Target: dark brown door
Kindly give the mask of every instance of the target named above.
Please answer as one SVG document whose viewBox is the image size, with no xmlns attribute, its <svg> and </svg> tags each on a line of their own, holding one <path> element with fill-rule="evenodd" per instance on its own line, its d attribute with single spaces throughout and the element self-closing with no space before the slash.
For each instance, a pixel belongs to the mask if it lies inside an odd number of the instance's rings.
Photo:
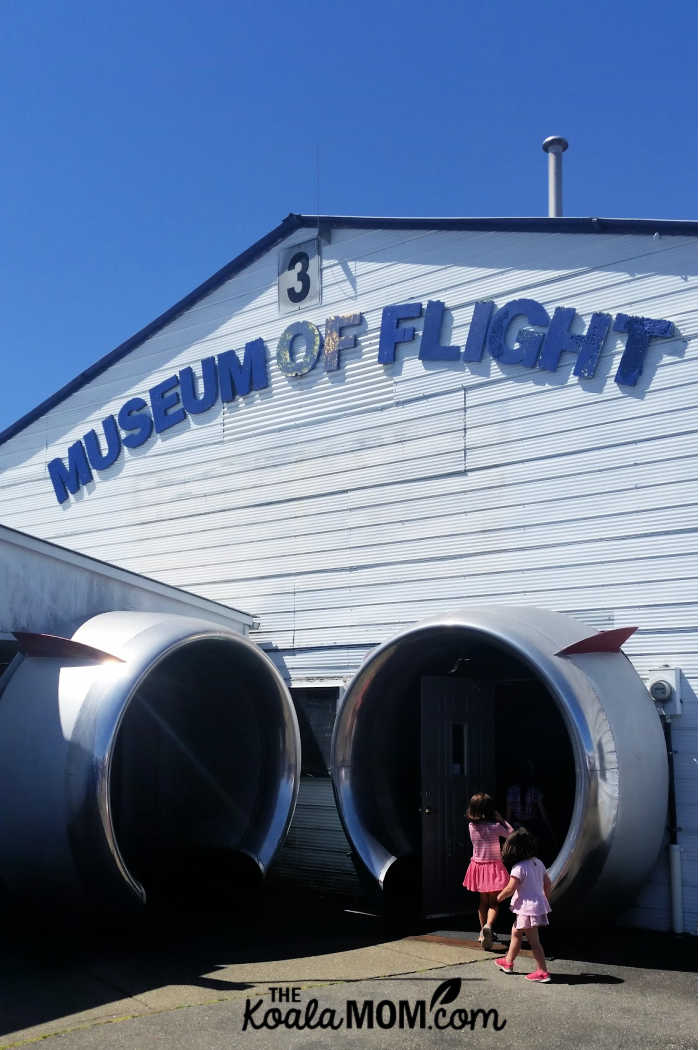
<svg viewBox="0 0 700 1050">
<path fill-rule="evenodd" d="M 461 884 L 472 852 L 465 814 L 470 796 L 479 791 L 494 793 L 495 784 L 493 691 L 491 685 L 467 678 L 445 677 L 423 677 L 421 684 L 421 765 L 422 895 L 424 916 L 456 914 L 472 909 L 473 903 Z"/>
</svg>

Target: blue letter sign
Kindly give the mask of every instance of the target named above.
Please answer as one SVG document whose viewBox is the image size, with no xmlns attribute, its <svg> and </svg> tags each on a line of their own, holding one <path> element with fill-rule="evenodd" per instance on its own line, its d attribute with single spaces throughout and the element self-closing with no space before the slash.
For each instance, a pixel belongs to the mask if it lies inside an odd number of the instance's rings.
<svg viewBox="0 0 700 1050">
<path fill-rule="evenodd" d="M 105 443 L 94 428 L 68 448 L 67 465 L 57 457 L 48 464 L 49 475 L 59 504 L 94 479 L 92 471 L 104 471 L 118 460 L 122 447 L 136 450 L 151 438 L 183 422 L 189 416 L 208 412 L 219 401 L 224 404 L 269 386 L 266 345 L 260 337 L 245 343 L 242 361 L 234 349 L 201 360 L 201 384 L 189 365 L 149 389 L 150 408 L 144 397 L 132 397 L 101 422 Z M 440 300 L 427 301 L 418 356 L 424 362 L 472 363 L 482 361 L 485 347 L 499 364 L 556 372 L 564 352 L 576 355 L 572 374 L 583 379 L 593 378 L 610 330 L 611 318 L 608 313 L 593 313 L 585 333 L 571 331 L 577 317 L 574 308 L 556 307 L 552 319 L 543 305 L 532 299 L 514 299 L 494 312 L 494 303 L 489 300 L 475 302 L 464 348 L 440 343 L 445 304 Z M 357 346 L 357 334 L 344 335 L 344 330 L 364 324 L 363 313 L 330 316 L 325 323 L 325 346 L 318 326 L 305 319 L 291 324 L 281 333 L 276 354 L 279 371 L 292 382 L 316 368 L 323 346 L 323 361 L 326 374 L 341 368 L 341 351 Z M 634 386 L 640 378 L 651 338 L 672 338 L 676 331 L 671 321 L 617 314 L 612 329 L 627 336 L 614 382 Z M 390 366 L 396 362 L 396 346 L 416 339 L 416 327 L 401 322 L 422 317 L 422 302 L 408 302 L 384 307 L 381 314 L 377 363 Z M 510 329 L 516 321 L 521 321 L 512 346 Z M 537 331 L 522 325 L 522 320 L 545 331 Z M 297 280 L 303 281 L 303 269 L 297 272 Z"/>
</svg>

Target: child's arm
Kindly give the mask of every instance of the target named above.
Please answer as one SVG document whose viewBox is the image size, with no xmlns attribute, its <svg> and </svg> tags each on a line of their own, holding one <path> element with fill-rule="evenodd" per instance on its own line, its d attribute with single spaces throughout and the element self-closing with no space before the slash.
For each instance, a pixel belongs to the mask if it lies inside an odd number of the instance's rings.
<svg viewBox="0 0 700 1050">
<path fill-rule="evenodd" d="M 496 899 L 499 903 L 511 897 L 520 884 L 520 880 L 513 876 L 511 876 L 508 883 L 499 893 Z"/>
<path fill-rule="evenodd" d="M 545 871 L 543 883 L 544 892 L 546 897 L 549 902 L 550 899 L 550 894 L 552 886 L 551 880 L 547 872 Z"/>
<path fill-rule="evenodd" d="M 503 827 L 507 829 L 507 834 L 511 834 L 514 830 L 508 822 L 508 821 L 503 818 L 499 811 L 494 811 L 494 822 Z M 499 835 L 499 837 L 505 837 L 500 835 Z"/>
<path fill-rule="evenodd" d="M 513 828 L 508 821 L 501 816 L 499 812 L 496 812 L 495 817 L 498 824 L 504 829 L 505 829 L 504 833 L 499 832 L 499 837 L 502 838 L 513 833 Z"/>
</svg>

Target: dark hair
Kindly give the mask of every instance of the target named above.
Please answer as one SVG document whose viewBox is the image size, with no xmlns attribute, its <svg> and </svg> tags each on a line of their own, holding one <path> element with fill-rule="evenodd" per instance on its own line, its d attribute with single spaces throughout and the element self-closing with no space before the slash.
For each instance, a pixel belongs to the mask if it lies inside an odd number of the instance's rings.
<svg viewBox="0 0 700 1050">
<path fill-rule="evenodd" d="M 466 815 L 468 820 L 474 823 L 487 822 L 494 822 L 496 815 L 496 810 L 494 801 L 490 795 L 483 793 L 477 793 L 471 797 L 468 809 Z"/>
<path fill-rule="evenodd" d="M 516 863 L 530 859 L 536 856 L 538 847 L 537 840 L 526 828 L 521 826 L 507 837 L 502 848 L 502 859 L 505 867 L 510 870 Z"/>
</svg>

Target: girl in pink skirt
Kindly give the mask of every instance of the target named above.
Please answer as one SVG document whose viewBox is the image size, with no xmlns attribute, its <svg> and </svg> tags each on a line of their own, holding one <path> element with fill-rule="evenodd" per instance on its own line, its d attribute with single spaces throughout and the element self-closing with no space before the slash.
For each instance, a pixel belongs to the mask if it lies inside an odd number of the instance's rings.
<svg viewBox="0 0 700 1050">
<path fill-rule="evenodd" d="M 536 846 L 535 838 L 522 826 L 509 836 L 503 848 L 503 858 L 510 867 L 510 878 L 508 883 L 498 895 L 499 902 L 512 896 L 511 908 L 515 916 L 508 953 L 502 958 L 495 960 L 496 966 L 506 974 L 514 973 L 514 962 L 522 947 L 523 936 L 527 936 L 538 969 L 526 976 L 529 981 L 537 983 L 550 983 L 551 979 L 539 937 L 539 928 L 548 925 L 547 915 L 550 911 L 549 898 L 551 887 L 551 881 L 542 861 L 535 856 Z"/>
<path fill-rule="evenodd" d="M 473 847 L 473 855 L 463 882 L 464 888 L 480 894 L 478 910 L 480 929 L 479 939 L 485 950 L 490 949 L 493 939 L 492 928 L 498 914 L 497 895 L 508 883 L 509 875 L 501 859 L 499 839 L 508 836 L 514 830 L 496 810 L 493 799 L 488 794 L 480 793 L 472 796 L 466 816 L 469 821 L 469 832 Z"/>
</svg>

